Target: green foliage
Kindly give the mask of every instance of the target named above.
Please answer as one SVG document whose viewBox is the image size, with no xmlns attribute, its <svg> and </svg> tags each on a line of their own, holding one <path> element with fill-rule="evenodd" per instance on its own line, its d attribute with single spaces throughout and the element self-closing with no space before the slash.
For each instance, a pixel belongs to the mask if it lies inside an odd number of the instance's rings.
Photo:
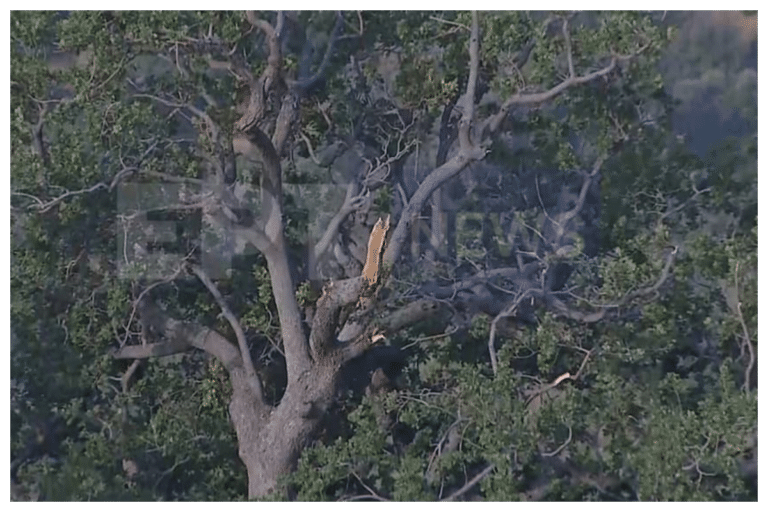
<svg viewBox="0 0 768 512">
<path fill-rule="evenodd" d="M 547 104 L 517 110 L 502 131 L 525 140 L 515 149 L 495 139 L 488 160 L 505 165 L 493 196 L 514 209 L 508 220 L 539 228 L 549 215 L 539 205 L 599 156 L 607 157 L 601 172 L 600 248 L 587 257 L 584 236 L 574 236 L 573 249 L 546 262 L 573 264 L 574 272 L 561 296 L 579 309 L 610 308 L 603 322 L 584 324 L 536 309 L 536 326 L 497 336 L 498 373 L 492 374 L 488 353 L 490 316 L 475 315 L 460 329 L 435 337 L 435 325 L 417 325 L 392 336 L 391 344 L 408 348 L 399 389 L 369 396 L 338 398 L 342 435 L 319 440 L 303 451 L 295 473 L 285 479 L 300 500 L 369 498 L 416 501 L 446 498 L 482 472 L 484 477 L 458 499 L 755 500 L 756 491 L 742 467 L 754 459 L 756 447 L 757 257 L 756 74 L 743 66 L 734 41 L 716 33 L 694 33 L 679 50 L 689 64 L 657 67 L 661 50 L 676 34 L 644 12 L 568 13 L 481 13 L 480 87 L 485 115 L 511 94 L 554 87 L 568 75 L 561 21 L 568 16 L 575 73 L 580 76 L 606 65 L 610 57 L 646 49 L 602 79 L 569 90 Z M 199 155 L 216 144 L 200 119 L 188 122 L 136 91 L 195 104 L 205 97 L 207 116 L 229 128 L 237 116 L 238 78 L 211 70 L 210 61 L 231 56 L 247 61 L 257 76 L 265 66 L 263 36 L 237 12 L 21 12 L 11 15 L 11 182 L 13 192 L 11 266 L 11 457 L 33 447 L 39 454 L 24 461 L 13 478 L 27 495 L 52 500 L 231 500 L 246 496 L 246 478 L 227 413 L 232 390 L 224 367 L 199 352 L 145 361 L 125 389 L 121 381 L 130 363 L 112 358 L 109 350 L 150 333 L 138 333 L 133 305 L 147 283 L 123 280 L 117 261 L 120 231 L 116 193 L 107 186 L 71 196 L 42 213 L 28 206 L 113 180 L 127 168 L 197 179 L 208 165 Z M 298 127 L 317 150 L 337 140 L 367 141 L 387 157 L 398 152 L 397 134 L 431 152 L 434 121 L 467 87 L 469 12 L 344 12 L 345 35 L 331 57 L 326 80 L 300 106 Z M 278 403 L 286 380 L 273 292 L 263 257 L 248 257 L 216 284 L 244 327 L 272 403 Z M 745 130 L 697 156 L 671 131 L 676 100 L 688 106 L 711 90 L 745 120 Z M 489 192 L 477 190 L 463 205 L 475 208 L 456 229 L 459 263 L 473 271 L 517 264 L 487 243 Z M 180 279 L 151 292 L 156 302 L 182 320 L 201 322 L 232 338 L 231 328 L 203 285 Z M 337 199 L 332 193 L 295 193 L 285 188 L 285 229 L 293 255 L 300 254 L 319 211 Z M 303 166 L 290 147 L 284 181 L 301 185 L 325 183 L 325 168 Z M 680 247 L 670 278 L 650 296 L 616 306 L 624 296 L 655 285 L 672 246 Z M 336 21 L 334 12 L 301 12 L 294 21 L 323 36 Z M 284 47 L 289 80 L 299 71 L 306 41 L 287 39 Z M 389 181 L 374 192 L 375 211 L 390 212 L 396 185 Z M 520 185 L 527 169 L 544 170 L 544 198 Z M 206 46 L 183 60 L 156 58 L 157 51 L 194 44 Z M 395 293 L 432 277 L 424 267 L 399 275 Z M 306 281 L 295 293 L 302 307 L 318 299 Z M 34 129 L 42 122 L 47 158 L 40 154 Z M 517 65 L 520 50 L 536 38 L 528 63 Z M 702 51 L 709 36 L 719 37 L 720 53 Z M 67 65 L 51 64 L 60 51 L 74 51 Z M 453 282 L 466 277 L 450 267 L 439 276 Z M 519 235 L 535 246 L 539 235 L 528 228 Z M 318 66 L 323 53 L 312 47 L 310 67 Z"/>
</svg>

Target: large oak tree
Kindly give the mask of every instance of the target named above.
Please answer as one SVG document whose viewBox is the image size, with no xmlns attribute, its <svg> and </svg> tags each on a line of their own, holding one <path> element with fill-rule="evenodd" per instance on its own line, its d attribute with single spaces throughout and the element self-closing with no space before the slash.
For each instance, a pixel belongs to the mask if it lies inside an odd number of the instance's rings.
<svg viewBox="0 0 768 512">
<path fill-rule="evenodd" d="M 56 349 L 60 362 L 23 362 L 41 372 L 84 355 L 94 360 L 87 372 L 101 392 L 87 407 L 113 408 L 106 416 L 69 409 L 68 418 L 98 418 L 120 432 L 114 438 L 128 485 L 142 475 L 130 429 L 147 413 L 131 407 L 143 360 L 199 353 L 208 367 L 203 392 L 226 398 L 239 456 L 247 469 L 248 497 L 286 496 L 282 481 L 296 466 L 303 449 L 321 432 L 360 376 L 380 381 L 387 352 L 381 345 L 414 324 L 449 317 L 453 333 L 487 317 L 483 347 L 492 376 L 506 370 L 497 347 L 512 325 L 544 318 L 584 327 L 630 316 L 666 291 L 685 242 L 666 223 L 710 191 L 694 172 L 656 199 L 635 198 L 650 220 L 632 247 L 648 252 L 641 266 L 618 249 L 598 271 L 594 258 L 607 240 L 627 242 L 614 228 L 599 232 L 601 192 L 631 176 L 616 167 L 661 140 L 667 107 L 653 67 L 665 35 L 648 14 L 408 13 L 183 13 L 75 13 L 14 16 L 12 26 L 13 193 L 16 263 L 48 253 L 59 263 L 22 265 L 16 279 L 34 279 L 38 289 L 21 291 L 13 310 L 14 336 L 39 338 L 41 346 L 75 346 Z M 448 204 L 477 190 L 482 200 L 501 204 L 473 233 Z M 578 381 L 594 350 L 578 346 L 579 364 L 529 395 L 525 407 L 566 379 Z M 745 383 L 748 391 L 754 362 L 748 327 L 744 323 Z M 188 355 L 189 387 L 194 387 L 196 356 Z M 118 389 L 108 381 L 115 368 L 123 370 Z M 648 172 L 635 183 L 656 179 Z M 212 385 L 210 375 L 227 376 Z M 541 175 L 540 168 L 562 169 Z"/>
</svg>

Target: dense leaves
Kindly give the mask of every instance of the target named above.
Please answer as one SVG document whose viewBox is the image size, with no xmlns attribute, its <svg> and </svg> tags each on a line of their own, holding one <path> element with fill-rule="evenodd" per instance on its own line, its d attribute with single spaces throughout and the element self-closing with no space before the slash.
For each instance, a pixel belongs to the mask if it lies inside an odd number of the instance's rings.
<svg viewBox="0 0 768 512">
<path fill-rule="evenodd" d="M 303 500 L 756 500 L 757 354 L 756 73 L 740 45 L 715 21 L 644 12 L 576 13 L 481 13 L 477 116 L 493 115 L 510 96 L 542 92 L 575 75 L 582 76 L 621 60 L 611 72 L 538 104 L 517 105 L 502 121 L 500 133 L 477 133 L 488 155 L 445 186 L 455 216 L 452 253 L 429 261 L 405 257 L 391 271 L 389 311 L 409 305 L 428 284 L 441 290 L 486 271 L 540 264 L 538 279 L 552 290 L 549 302 L 506 277 L 485 279 L 491 304 L 519 299 L 515 321 L 493 318 L 501 309 L 473 307 L 465 291 L 439 295 L 445 314 L 401 329 L 384 342 L 399 358 L 379 369 L 389 377 L 383 389 L 341 390 L 292 473 L 284 478 L 292 497 Z M 182 320 L 200 322 L 233 341 L 236 334 L 205 286 L 184 272 L 149 277 L 146 267 L 127 265 L 134 240 L 123 239 L 127 218 L 117 184 L 130 176 L 135 184 L 199 183 L 218 163 L 209 159 L 233 133 L 217 138 L 212 124 L 230 130 L 243 100 L 243 79 L 235 70 L 244 61 L 258 77 L 266 66 L 269 45 L 240 12 L 13 12 L 11 18 L 12 245 L 11 250 L 11 424 L 12 490 L 14 499 L 83 500 L 233 500 L 246 498 L 247 478 L 229 416 L 232 385 L 223 364 L 201 350 L 133 362 L 111 357 L 117 346 L 140 345 L 157 334 L 135 322 L 142 293 Z M 449 118 L 469 80 L 471 13 L 440 12 L 304 12 L 282 18 L 284 66 L 287 83 L 321 67 L 324 73 L 301 98 L 284 156 L 284 228 L 296 274 L 298 305 L 310 311 L 320 292 L 305 260 L 307 237 L 344 199 L 343 185 L 355 166 L 383 170 L 365 179 L 370 216 L 398 214 L 430 170 L 450 156 L 457 118 Z M 229 266 L 216 276 L 216 285 L 243 327 L 269 403 L 279 403 L 287 385 L 285 355 L 270 277 L 261 253 L 227 246 L 228 234 L 180 212 L 175 251 L 184 255 L 199 249 L 192 233 L 204 231 Z M 686 140 L 681 128 L 703 98 L 716 105 L 710 112 L 733 136 Z M 567 234 L 553 243 L 557 215 L 573 207 L 593 166 L 600 172 Z M 358 229 L 347 223 L 339 238 L 351 250 L 365 245 L 371 220 L 362 213 Z M 606 311 L 598 321 L 562 313 L 552 298 L 576 311 Z M 239 159 L 237 184 L 260 181 Z M 153 189 L 156 210 L 167 205 L 170 187 Z M 333 278 L 360 271 L 338 263 Z M 273 13 L 258 13 L 271 24 L 278 19 Z M 330 44 L 337 22 L 343 35 Z M 425 246 L 415 237 L 412 253 Z"/>
</svg>

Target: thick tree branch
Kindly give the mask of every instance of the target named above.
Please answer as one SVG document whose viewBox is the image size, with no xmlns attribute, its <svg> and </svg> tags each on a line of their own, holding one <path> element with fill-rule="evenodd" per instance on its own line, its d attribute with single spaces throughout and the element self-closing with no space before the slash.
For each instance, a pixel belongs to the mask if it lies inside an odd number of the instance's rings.
<svg viewBox="0 0 768 512">
<path fill-rule="evenodd" d="M 583 76 L 570 76 L 549 90 L 537 93 L 517 93 L 506 100 L 499 111 L 499 112 L 490 117 L 487 121 L 491 133 L 497 132 L 503 121 L 511 108 L 516 105 L 530 105 L 541 104 L 554 98 L 571 87 L 588 82 L 608 74 L 614 69 L 617 63 L 617 58 L 613 57 L 608 65 L 598 70 Z"/>
<path fill-rule="evenodd" d="M 381 259 L 381 263 L 386 268 L 391 268 L 397 260 L 408 235 L 410 225 L 433 193 L 438 187 L 460 172 L 471 162 L 482 159 L 485 155 L 485 151 L 471 142 L 471 127 L 474 116 L 474 103 L 479 65 L 480 31 L 477 12 L 472 13 L 472 34 L 470 38 L 470 72 L 467 84 L 467 92 L 463 100 L 463 110 L 459 130 L 460 149 L 458 154 L 431 172 L 422 183 L 406 206 Z M 339 342 L 348 343 L 347 356 L 352 357 L 361 350 L 360 344 L 365 344 L 365 336 L 366 322 L 360 322 L 359 318 L 349 320 L 339 334 Z M 368 314 L 372 305 L 372 300 L 358 312 L 360 318 Z"/>
<path fill-rule="evenodd" d="M 295 289 L 288 257 L 284 231 L 282 204 L 282 171 L 279 158 L 269 138 L 256 125 L 251 125 L 245 134 L 251 150 L 258 152 L 253 159 L 262 163 L 261 184 L 261 225 L 268 244 L 262 240 L 263 253 L 267 261 L 284 344 L 289 380 L 289 384 L 307 369 L 311 361 L 307 340 L 303 331 L 301 313 L 295 295 Z M 259 235 L 258 231 L 248 230 L 246 234 L 253 237 Z"/>
<path fill-rule="evenodd" d="M 530 280 L 533 274 L 540 268 L 540 264 L 536 262 L 532 262 L 524 265 L 522 269 L 511 267 L 505 267 L 481 271 L 469 277 L 446 286 L 440 286 L 433 284 L 422 287 L 420 292 L 442 299 L 453 297 L 459 291 L 468 289 L 480 283 L 487 282 L 497 278 L 504 278 L 513 280 L 519 286 Z"/>
<path fill-rule="evenodd" d="M 262 162 L 261 185 L 261 225 L 268 244 L 262 244 L 267 262 L 284 345 L 289 387 L 310 367 L 311 361 L 307 340 L 303 331 L 301 313 L 295 296 L 295 292 L 284 233 L 282 202 L 282 172 L 278 151 L 286 137 L 296 111 L 297 101 L 292 93 L 285 98 L 280 108 L 274 142 L 257 126 L 266 111 L 267 96 L 272 89 L 282 84 L 281 70 L 282 58 L 279 39 L 275 30 L 270 24 L 258 18 L 250 11 L 245 14 L 250 24 L 266 33 L 269 46 L 268 64 L 260 80 L 256 81 L 249 72 L 248 79 L 251 94 L 246 111 L 236 123 L 236 129 L 244 134 L 250 146 L 245 153 L 258 152 L 254 160 Z"/>
<path fill-rule="evenodd" d="M 128 345 L 113 351 L 113 357 L 120 359 L 142 359 L 172 355 L 186 351 L 193 347 L 203 350 L 217 358 L 227 370 L 243 366 L 239 350 L 222 335 L 211 329 L 192 322 L 182 322 L 169 317 L 166 313 L 155 306 L 149 306 L 145 305 L 142 309 L 142 321 L 152 326 L 166 338 L 165 342 L 142 345 Z"/>
<path fill-rule="evenodd" d="M 113 357 L 117 359 L 146 359 L 156 357 L 162 357 L 185 352 L 194 346 L 186 340 L 180 339 L 175 339 L 170 341 L 144 344 L 140 345 L 126 345 L 112 352 Z"/>
<path fill-rule="evenodd" d="M 262 417 L 264 412 L 268 410 L 262 391 L 261 381 L 257 376 L 255 381 L 246 376 L 240 351 L 222 335 L 211 329 L 192 322 L 183 322 L 172 318 L 159 308 L 143 302 L 141 308 L 142 322 L 165 337 L 166 342 L 143 345 L 124 346 L 112 353 L 113 357 L 120 359 L 145 359 L 151 357 L 159 357 L 183 352 L 193 347 L 203 350 L 220 361 L 229 374 L 234 388 L 234 392 L 231 405 L 246 406 L 256 412 L 258 417 Z"/>
<path fill-rule="evenodd" d="M 324 77 L 328 67 L 330 59 L 340 35 L 343 28 L 343 16 L 341 12 L 337 12 L 336 20 L 329 39 L 324 56 L 315 74 L 310 77 L 300 76 L 295 85 L 300 92 L 300 96 L 302 96 Z"/>
<path fill-rule="evenodd" d="M 471 127 L 474 116 L 474 99 L 479 67 L 479 25 L 477 13 L 473 12 L 472 30 L 469 47 L 470 61 L 470 71 L 467 86 L 467 91 L 462 100 L 462 118 L 459 125 L 459 133 L 460 149 L 458 154 L 432 171 L 421 184 L 411 198 L 404 210 L 393 233 L 383 258 L 384 265 L 391 267 L 398 259 L 404 243 L 409 233 L 411 224 L 435 190 L 448 180 L 459 173 L 470 163 L 482 159 L 487 152 L 471 142 Z"/>
<path fill-rule="evenodd" d="M 410 232 L 410 227 L 414 220 L 418 216 L 427 200 L 437 188 L 467 167 L 471 162 L 479 160 L 484 156 L 484 151 L 479 150 L 468 153 L 460 150 L 459 153 L 442 165 L 431 172 L 420 185 L 404 209 L 396 227 L 393 231 L 392 237 L 384 255 L 384 264 L 392 267 L 399 257 L 403 246 Z"/>
<path fill-rule="evenodd" d="M 252 127 L 243 137 L 236 137 L 233 143 L 238 152 L 244 154 L 254 161 L 262 164 L 260 188 L 261 200 L 260 225 L 269 241 L 274 245 L 283 238 L 282 200 L 283 196 L 282 189 L 282 170 L 279 158 L 272 143 L 263 131 L 256 126 Z"/>
<path fill-rule="evenodd" d="M 475 94 L 479 71 L 479 24 L 477 11 L 472 11 L 472 29 L 469 44 L 470 66 L 466 93 L 462 101 L 462 117 L 459 126 L 459 138 L 460 146 L 463 151 L 469 152 L 473 150 L 474 146 L 471 139 L 471 127 L 474 120 L 475 110 Z"/>
<path fill-rule="evenodd" d="M 326 285 L 320 298 L 317 303 L 310 334 L 310 345 L 312 354 L 316 361 L 329 351 L 336 342 L 336 331 L 340 310 L 344 307 L 354 303 L 359 299 L 363 285 L 362 276 L 352 278 L 340 281 L 329 281 Z"/>
<path fill-rule="evenodd" d="M 394 333 L 404 328 L 433 317 L 440 310 L 440 303 L 438 302 L 426 299 L 421 299 L 416 301 L 411 302 L 381 319 L 380 324 L 384 331 L 389 334 Z"/>
<path fill-rule="evenodd" d="M 261 78 L 257 80 L 246 66 L 240 66 L 238 73 L 244 76 L 249 85 L 250 92 L 248 104 L 245 112 L 236 125 L 237 130 L 248 132 L 251 128 L 256 126 L 263 118 L 266 111 L 266 104 L 269 93 L 277 86 L 281 79 L 282 57 L 279 40 L 276 31 L 268 22 L 257 18 L 253 11 L 246 11 L 246 18 L 252 25 L 265 33 L 269 47 L 269 54 L 266 67 L 262 74 Z"/>
</svg>

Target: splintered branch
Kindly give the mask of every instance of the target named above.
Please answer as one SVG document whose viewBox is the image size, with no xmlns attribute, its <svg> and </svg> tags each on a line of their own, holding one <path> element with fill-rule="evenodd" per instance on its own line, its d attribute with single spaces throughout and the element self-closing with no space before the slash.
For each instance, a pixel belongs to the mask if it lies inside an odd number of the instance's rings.
<svg viewBox="0 0 768 512">
<path fill-rule="evenodd" d="M 543 386 L 526 399 L 525 406 L 527 407 L 538 397 L 544 393 L 558 386 L 564 380 L 572 378 L 571 374 L 569 372 L 565 372 L 565 373 L 556 378 L 553 382 Z"/>
<path fill-rule="evenodd" d="M 385 238 L 390 226 L 390 219 L 389 215 L 384 219 L 379 218 L 375 224 L 372 230 L 369 238 L 367 255 L 364 267 L 362 272 L 363 280 L 367 282 L 368 286 L 374 286 L 378 280 L 382 254 Z"/>
<path fill-rule="evenodd" d="M 348 346 L 343 347 L 345 361 L 357 356 L 371 340 L 365 340 L 367 322 L 361 320 L 372 308 L 375 302 L 369 291 L 378 284 L 383 250 L 389 225 L 389 215 L 384 219 L 379 218 L 372 230 L 369 240 L 365 267 L 360 277 L 327 284 L 318 303 L 310 336 L 310 348 L 315 357 L 320 356 L 330 348 L 336 340 Z M 358 300 L 355 313 L 339 332 L 338 338 L 333 337 L 340 310 L 343 306 Z"/>
<path fill-rule="evenodd" d="M 248 347 L 247 342 L 242 326 L 229 307 L 216 286 L 204 270 L 200 267 L 196 265 L 189 265 L 189 269 L 195 274 L 211 293 L 222 311 L 223 315 L 233 328 L 238 342 L 244 367 L 248 378 L 253 380 L 252 386 L 254 391 L 260 393 L 261 389 Z"/>
</svg>

